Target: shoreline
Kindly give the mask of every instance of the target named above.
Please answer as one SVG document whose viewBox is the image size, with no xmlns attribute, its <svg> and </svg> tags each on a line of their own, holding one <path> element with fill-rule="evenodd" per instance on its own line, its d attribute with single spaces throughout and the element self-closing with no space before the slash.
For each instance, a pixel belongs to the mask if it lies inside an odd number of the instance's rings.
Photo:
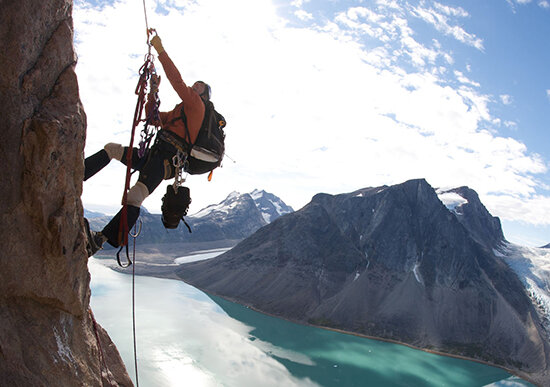
<svg viewBox="0 0 550 387">
<path fill-rule="evenodd" d="M 488 366 L 498 368 L 531 384 L 538 387 L 543 387 L 543 385 L 539 384 L 528 376 L 521 374 L 517 371 L 512 370 L 505 367 L 490 363 L 489 362 L 460 355 L 452 354 L 415 346 L 411 344 L 406 343 L 395 340 L 377 337 L 340 329 L 317 325 L 272 314 L 263 311 L 251 305 L 245 304 L 234 299 L 207 291 L 192 284 L 180 278 L 179 280 L 198 289 L 208 295 L 211 295 L 222 298 L 227 301 L 246 307 L 254 311 L 271 317 L 281 319 L 296 324 L 309 327 L 313 327 L 323 329 L 330 331 L 378 341 L 390 343 L 405 346 L 415 350 L 419 350 L 436 355 L 459 359 L 462 360 L 471 361 Z"/>
<path fill-rule="evenodd" d="M 498 368 L 535 386 L 540 387 L 544 386 L 534 380 L 528 375 L 502 366 L 478 359 L 468 357 L 415 346 L 411 344 L 390 339 L 367 335 L 356 332 L 350 331 L 313 324 L 303 321 L 296 320 L 266 312 L 255 307 L 241 302 L 235 299 L 211 292 L 201 288 L 190 282 L 188 282 L 174 274 L 172 270 L 160 270 L 162 271 L 151 270 L 153 265 L 147 262 L 140 261 L 141 268 L 140 272 L 136 271 L 136 275 L 181 281 L 203 292 L 207 295 L 212 295 L 243 306 L 248 308 L 256 312 L 275 318 L 281 319 L 299 325 L 318 328 L 326 330 L 358 337 L 405 346 L 415 350 L 419 350 L 436 355 L 474 362 L 488 366 Z M 124 274 L 132 275 L 125 270 L 120 268 L 116 265 L 105 265 L 112 270 Z M 171 267 L 180 266 L 177 264 L 171 265 Z M 165 266 L 160 263 L 159 266 Z M 104 260 L 105 258 L 98 260 Z"/>
</svg>

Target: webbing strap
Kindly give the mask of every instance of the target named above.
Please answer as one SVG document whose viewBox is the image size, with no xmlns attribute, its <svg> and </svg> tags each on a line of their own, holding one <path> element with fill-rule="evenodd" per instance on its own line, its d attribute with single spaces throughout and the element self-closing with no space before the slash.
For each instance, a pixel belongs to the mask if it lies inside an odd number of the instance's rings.
<svg viewBox="0 0 550 387">
<path fill-rule="evenodd" d="M 125 186 L 123 194 L 122 202 L 121 219 L 119 229 L 118 241 L 120 246 L 127 246 L 128 242 L 128 231 L 129 233 L 127 210 L 127 197 L 130 187 L 133 149 L 135 130 L 137 126 L 140 122 L 145 104 L 145 98 L 147 83 L 154 68 L 152 60 L 152 55 L 148 54 L 144 63 L 140 70 L 140 77 L 135 92 L 138 97 L 135 109 L 130 142 L 126 156 L 126 163 L 127 167 L 126 172 Z"/>
</svg>

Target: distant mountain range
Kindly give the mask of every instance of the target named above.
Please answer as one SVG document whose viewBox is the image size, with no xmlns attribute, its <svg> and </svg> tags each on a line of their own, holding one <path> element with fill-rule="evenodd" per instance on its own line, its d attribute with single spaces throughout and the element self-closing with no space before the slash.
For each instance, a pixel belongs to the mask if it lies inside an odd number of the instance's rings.
<svg viewBox="0 0 550 387">
<path fill-rule="evenodd" d="M 544 309 L 537 306 L 516 273 L 502 259 L 510 245 L 504 239 L 499 219 L 490 215 L 474 190 L 464 187 L 448 190 L 434 190 L 423 178 L 397 185 L 362 189 L 351 193 L 338 195 L 318 194 L 301 210 L 282 217 L 263 227 L 229 251 L 213 259 L 181 265 L 177 272 L 178 277 L 197 287 L 268 313 L 293 320 L 406 343 L 423 348 L 485 361 L 513 370 L 541 384 L 550 383 L 550 345 Z"/>
<path fill-rule="evenodd" d="M 191 234 L 182 222 L 177 229 L 171 230 L 165 229 L 162 223 L 160 214 L 152 214 L 143 208 L 140 215 L 142 227 L 139 237 L 139 244 L 166 244 L 188 242 L 204 242 L 228 240 L 238 241 L 243 239 L 282 215 L 293 212 L 293 209 L 276 196 L 263 190 L 255 190 L 250 193 L 231 192 L 225 200 L 217 204 L 211 205 L 194 214 L 185 217 L 192 230 Z M 85 215 L 89 220 L 92 230 L 101 230 L 112 217 L 85 211 Z"/>
</svg>

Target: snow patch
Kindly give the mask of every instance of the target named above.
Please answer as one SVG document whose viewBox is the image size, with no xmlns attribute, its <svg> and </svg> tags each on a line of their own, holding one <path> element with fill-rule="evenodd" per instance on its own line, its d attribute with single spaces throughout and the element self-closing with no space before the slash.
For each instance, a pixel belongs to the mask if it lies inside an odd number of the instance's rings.
<svg viewBox="0 0 550 387">
<path fill-rule="evenodd" d="M 455 192 L 445 192 L 437 190 L 437 194 L 442 203 L 450 210 L 456 213 L 456 209 L 463 205 L 468 203 L 467 199 L 464 198 Z"/>
<path fill-rule="evenodd" d="M 263 197 L 264 193 L 264 191 L 261 191 L 257 189 L 256 189 L 250 193 L 250 195 L 255 201 Z"/>
<path fill-rule="evenodd" d="M 423 280 L 421 275 L 418 269 L 419 267 L 419 262 L 416 262 L 413 268 L 413 272 L 418 283 L 423 284 Z"/>
<path fill-rule="evenodd" d="M 261 214 L 263 218 L 266 222 L 266 223 L 270 223 L 271 221 L 271 215 L 265 212 L 261 212 Z"/>
<path fill-rule="evenodd" d="M 283 215 L 285 213 L 282 208 L 278 202 L 272 202 L 274 201 L 270 202 L 273 204 L 276 210 L 279 215 Z"/>
<path fill-rule="evenodd" d="M 180 257 L 174 259 L 174 264 L 179 264 L 193 262 L 213 258 L 231 249 L 229 248 L 221 248 L 217 249 L 198 251 L 193 254 L 188 255 Z"/>
<path fill-rule="evenodd" d="M 191 216 L 195 218 L 200 218 L 205 217 L 214 212 L 222 212 L 227 213 L 227 210 L 224 210 L 224 206 L 218 204 L 214 205 L 211 205 L 201 210 L 195 214 Z"/>
<path fill-rule="evenodd" d="M 232 191 L 228 196 L 226 199 L 227 200 L 232 200 L 237 198 L 242 195 L 240 193 L 236 191 Z"/>
</svg>

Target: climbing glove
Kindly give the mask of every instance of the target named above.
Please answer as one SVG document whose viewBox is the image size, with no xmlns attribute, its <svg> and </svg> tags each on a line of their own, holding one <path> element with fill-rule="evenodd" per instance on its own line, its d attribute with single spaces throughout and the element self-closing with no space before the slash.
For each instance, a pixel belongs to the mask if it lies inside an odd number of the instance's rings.
<svg viewBox="0 0 550 387">
<path fill-rule="evenodd" d="M 150 42 L 151 44 L 155 49 L 159 55 L 163 52 L 165 51 L 162 44 L 160 37 L 157 35 L 155 35 L 151 40 Z"/>
</svg>

